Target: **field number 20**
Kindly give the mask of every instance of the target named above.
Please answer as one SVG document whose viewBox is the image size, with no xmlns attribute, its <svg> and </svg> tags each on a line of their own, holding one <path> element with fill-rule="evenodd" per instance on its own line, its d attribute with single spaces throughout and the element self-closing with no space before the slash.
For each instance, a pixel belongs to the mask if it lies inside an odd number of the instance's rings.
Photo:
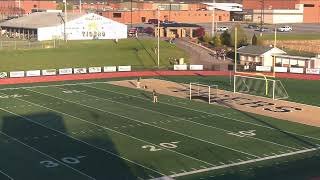
<svg viewBox="0 0 320 180">
<path fill-rule="evenodd" d="M 149 149 L 149 151 L 153 152 L 163 150 L 163 149 L 164 148 L 170 149 L 174 149 L 178 147 L 176 144 L 180 143 L 178 142 L 171 142 L 169 143 L 160 143 L 159 146 L 163 147 L 163 148 L 157 148 L 156 146 L 150 145 L 145 145 L 141 147 L 144 149 Z"/>
</svg>

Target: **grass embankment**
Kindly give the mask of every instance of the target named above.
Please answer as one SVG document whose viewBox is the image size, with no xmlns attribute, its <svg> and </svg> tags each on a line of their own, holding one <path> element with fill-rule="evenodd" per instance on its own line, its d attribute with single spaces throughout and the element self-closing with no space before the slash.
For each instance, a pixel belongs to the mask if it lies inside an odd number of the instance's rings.
<svg viewBox="0 0 320 180">
<path fill-rule="evenodd" d="M 1 62 L 0 71 L 30 70 L 39 69 L 59 68 L 76 67 L 108 66 L 113 65 L 131 65 L 135 68 L 152 68 L 157 66 L 157 56 L 154 49 L 157 47 L 156 41 L 151 39 L 138 40 L 136 39 L 127 39 L 121 40 L 116 44 L 114 41 L 109 40 L 99 41 L 70 41 L 66 44 L 61 45 L 59 48 L 49 49 L 17 50 L 0 50 Z M 178 48 L 174 45 L 167 42 L 160 42 L 160 67 L 166 67 L 170 65 L 170 59 L 175 58 L 180 58 L 182 57 L 187 59 L 187 54 L 182 50 Z"/>
</svg>

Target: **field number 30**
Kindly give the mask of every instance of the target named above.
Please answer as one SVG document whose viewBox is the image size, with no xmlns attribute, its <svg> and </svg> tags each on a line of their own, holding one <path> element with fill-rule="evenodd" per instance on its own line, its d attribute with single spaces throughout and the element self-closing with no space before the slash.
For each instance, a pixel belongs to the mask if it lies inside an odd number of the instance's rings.
<svg viewBox="0 0 320 180">
<path fill-rule="evenodd" d="M 178 142 L 172 142 L 168 143 L 161 143 L 158 145 L 164 148 L 170 149 L 174 149 L 178 147 L 176 144 L 180 143 Z M 153 152 L 163 150 L 162 148 L 157 148 L 156 146 L 152 145 L 145 145 L 141 147 L 144 149 L 149 149 L 149 151 Z"/>
</svg>

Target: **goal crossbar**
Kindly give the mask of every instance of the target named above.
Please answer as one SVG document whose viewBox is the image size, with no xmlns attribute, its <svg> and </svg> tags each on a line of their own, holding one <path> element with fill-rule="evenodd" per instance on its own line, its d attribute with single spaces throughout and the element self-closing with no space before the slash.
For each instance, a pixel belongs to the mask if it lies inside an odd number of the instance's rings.
<svg viewBox="0 0 320 180">
<path fill-rule="evenodd" d="M 208 91 L 204 93 L 208 96 L 208 101 L 210 105 L 211 101 L 211 98 L 213 91 L 211 90 L 216 89 L 216 92 L 214 92 L 217 97 L 218 89 L 218 85 L 209 85 L 196 82 L 193 82 L 189 84 L 189 99 L 192 100 L 192 94 L 193 96 L 192 91 L 195 90 L 196 90 L 197 94 L 197 96 L 201 97 L 200 96 L 203 94 L 200 94 L 200 87 L 204 87 L 206 89 L 207 87 Z M 194 85 L 196 88 L 197 89 L 193 89 Z"/>
</svg>

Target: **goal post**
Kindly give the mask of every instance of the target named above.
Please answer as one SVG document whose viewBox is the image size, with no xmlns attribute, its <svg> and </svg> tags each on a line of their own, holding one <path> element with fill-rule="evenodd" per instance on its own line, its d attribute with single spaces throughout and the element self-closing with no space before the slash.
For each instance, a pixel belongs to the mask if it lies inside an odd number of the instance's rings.
<svg viewBox="0 0 320 180">
<path fill-rule="evenodd" d="M 211 102 L 213 97 L 217 96 L 218 90 L 218 85 L 210 85 L 198 83 L 199 82 L 189 83 L 189 98 L 190 100 L 194 99 L 198 99 L 208 101 L 209 105 Z"/>
<path fill-rule="evenodd" d="M 194 82 L 189 84 L 189 98 L 190 100 L 194 99 L 198 99 L 208 101 L 209 105 L 211 103 L 213 98 L 218 96 L 218 85 L 211 85 L 203 84 L 196 82 Z"/>
<path fill-rule="evenodd" d="M 274 99 L 274 100 L 279 99 L 285 99 L 289 97 L 287 92 L 280 80 L 272 79 L 265 77 L 267 76 L 260 77 L 248 76 L 236 74 L 234 76 L 234 92 L 237 93 L 242 93 L 260 96 L 267 97 Z"/>
</svg>

